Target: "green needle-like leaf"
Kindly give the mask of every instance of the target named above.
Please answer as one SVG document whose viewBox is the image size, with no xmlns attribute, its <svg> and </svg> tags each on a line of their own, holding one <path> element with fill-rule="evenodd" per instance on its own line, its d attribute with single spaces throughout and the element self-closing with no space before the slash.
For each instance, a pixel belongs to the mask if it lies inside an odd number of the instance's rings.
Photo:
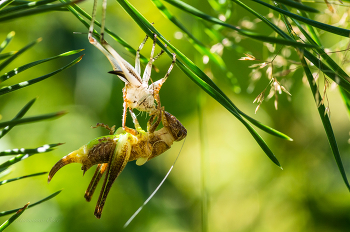
<svg viewBox="0 0 350 232">
<path fill-rule="evenodd" d="M 21 10 L 25 10 L 29 9 L 43 5 L 56 1 L 57 0 L 44 0 L 42 1 L 31 1 L 24 4 L 22 4 L 18 6 L 7 8 L 1 11 L 1 14 L 2 16 L 9 13 L 14 12 Z"/>
<path fill-rule="evenodd" d="M 258 40 L 263 42 L 276 43 L 284 45 L 294 46 L 301 47 L 313 47 L 313 46 L 309 44 L 305 44 L 294 41 L 265 36 L 251 31 L 241 29 L 232 25 L 226 23 L 218 19 L 208 15 L 189 5 L 179 0 L 163 0 L 180 9 L 207 21 L 221 25 L 227 27 L 236 31 L 242 35 L 246 36 L 250 38 Z"/>
<path fill-rule="evenodd" d="M 32 204 L 29 204 L 28 208 L 34 207 L 35 206 L 46 201 L 51 199 L 59 194 L 62 190 L 60 190 L 39 201 Z M 0 212 L 0 217 L 3 216 L 14 213 L 15 212 L 19 210 L 20 208 L 19 209 L 15 209 L 7 211 L 4 211 Z"/>
<path fill-rule="evenodd" d="M 37 98 L 35 98 L 33 99 L 24 106 L 20 111 L 12 120 L 16 120 L 22 118 L 25 114 L 30 108 L 33 105 Z M 0 138 L 1 138 L 9 132 L 14 126 L 6 126 L 4 129 L 0 130 Z"/>
<path fill-rule="evenodd" d="M 0 165 L 0 171 L 3 170 L 16 163 L 30 157 L 35 154 L 48 152 L 53 150 L 52 148 L 63 144 L 61 143 L 57 144 L 55 144 L 45 145 L 36 149 L 33 151 L 35 149 L 28 149 L 30 151 L 27 153 L 21 151 L 25 151 L 26 149 L 22 149 L 24 148 L 17 150 L 19 151 L 19 155 L 17 155 L 14 157 L 1 164 Z M 2 152 L 2 155 L 6 154 L 6 150 L 5 152 Z M 11 153 L 11 150 L 7 152 Z"/>
<path fill-rule="evenodd" d="M 51 60 L 61 57 L 69 56 L 80 52 L 84 50 L 85 49 L 81 49 L 79 50 L 75 50 L 63 53 L 56 56 L 40 60 L 29 63 L 13 70 L 9 72 L 4 74 L 5 75 L 0 76 L 0 83 L 5 81 L 14 76 L 26 70 L 39 64 L 44 63 Z"/>
<path fill-rule="evenodd" d="M 15 0 L 1 0 L 0 3 L 0 11 L 2 9 L 13 2 Z"/>
<path fill-rule="evenodd" d="M 350 187 L 346 174 L 340 155 L 340 154 L 334 134 L 329 118 L 327 114 L 325 114 L 326 110 L 323 104 L 322 104 L 318 106 L 318 111 L 324 127 L 331 149 L 337 164 L 343 179 L 346 185 L 350 192 Z M 314 99 L 317 106 L 317 101 L 320 97 L 320 93 L 318 91 L 317 87 L 314 83 L 314 80 L 311 72 L 308 67 L 308 66 L 304 58 L 302 58 L 301 61 L 311 89 Z"/>
<path fill-rule="evenodd" d="M 16 155 L 21 154 L 32 154 L 48 152 L 53 150 L 53 148 L 63 144 L 64 143 L 57 143 L 55 144 L 48 144 L 32 149 L 28 149 L 24 148 L 16 149 L 1 151 L 0 152 L 0 156 Z"/>
<path fill-rule="evenodd" d="M 75 1 L 67 3 L 54 4 L 50 5 L 50 4 L 32 9 L 24 11 L 17 12 L 9 15 L 7 16 L 0 17 L 0 23 L 3 22 L 10 20 L 15 19 L 26 16 L 34 15 L 37 14 L 44 13 L 59 9 L 70 4 L 79 2 L 80 0 L 79 1 Z"/>
<path fill-rule="evenodd" d="M 44 120 L 62 116 L 67 113 L 64 111 L 60 111 L 60 112 L 48 114 L 37 116 L 25 118 L 14 120 L 3 122 L 0 123 L 0 128 L 3 128 L 9 126 L 15 126 L 21 124 L 30 123 Z"/>
<path fill-rule="evenodd" d="M 28 202 L 24 207 L 21 208 L 12 216 L 0 226 L 0 232 L 3 231 L 12 223 L 25 211 L 29 204 Z"/>
<path fill-rule="evenodd" d="M 66 69 L 79 62 L 82 58 L 82 55 L 67 65 L 55 71 L 37 78 L 22 82 L 21 83 L 10 86 L 4 87 L 0 89 L 0 95 L 6 94 L 13 91 L 26 87 L 41 81 L 46 79 Z"/>
<path fill-rule="evenodd" d="M 48 173 L 46 172 L 38 172 L 40 173 L 36 173 L 28 175 L 23 176 L 10 179 L 6 180 L 0 181 L 0 186 L 14 181 L 26 178 L 31 177 L 42 175 Z"/>
<path fill-rule="evenodd" d="M 10 42 L 14 36 L 15 34 L 15 32 L 13 31 L 9 33 L 6 38 L 0 45 L 0 54 Z"/>
<path fill-rule="evenodd" d="M 158 0 L 152 0 L 152 1 L 156 6 L 163 14 L 163 15 L 176 25 L 179 28 L 188 36 L 189 40 L 193 45 L 202 55 L 206 55 L 208 56 L 210 60 L 214 61 L 217 65 L 223 69 L 225 69 L 225 64 L 221 57 L 217 54 L 216 53 L 212 53 L 205 45 L 196 38 L 186 29 L 184 25 L 179 22 L 175 16 L 171 14 L 165 6 Z"/>
<path fill-rule="evenodd" d="M 301 10 L 310 12 L 314 13 L 318 13 L 320 12 L 316 9 L 302 4 L 296 1 L 288 0 L 273 0 L 275 1 L 289 6 L 293 8 Z"/>
<path fill-rule="evenodd" d="M 11 56 L 17 52 L 15 51 L 11 51 L 13 52 L 9 52 L 2 54 L 0 54 L 0 60 L 6 59 L 7 58 Z"/>
<path fill-rule="evenodd" d="M 8 169 L 0 170 L 0 179 L 4 178 L 4 177 L 12 172 L 12 169 L 10 168 L 6 168 Z"/>
<path fill-rule="evenodd" d="M 15 59 L 20 55 L 33 46 L 38 43 L 43 39 L 40 38 L 31 43 L 21 49 L 16 53 L 6 60 L 0 64 L 0 72 L 3 69 Z"/>
<path fill-rule="evenodd" d="M 295 19 L 303 22 L 310 25 L 318 28 L 332 33 L 333 34 L 335 34 L 346 37 L 348 38 L 350 35 L 350 30 L 345 29 L 333 26 L 315 21 L 298 15 L 294 14 L 290 12 L 276 7 L 259 0 L 252 0 L 271 9 L 276 11 L 282 14 Z"/>
</svg>

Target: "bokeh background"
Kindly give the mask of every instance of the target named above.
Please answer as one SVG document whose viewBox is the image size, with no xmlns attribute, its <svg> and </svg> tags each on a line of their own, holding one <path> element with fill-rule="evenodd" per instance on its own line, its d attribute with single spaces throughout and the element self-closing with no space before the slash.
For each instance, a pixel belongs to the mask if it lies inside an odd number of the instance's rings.
<svg viewBox="0 0 350 232">
<path fill-rule="evenodd" d="M 254 112 L 257 105 L 252 103 L 256 96 L 265 89 L 269 82 L 263 69 L 261 79 L 253 82 L 250 65 L 257 62 L 237 60 L 247 52 L 262 60 L 266 60 L 278 51 L 271 53 L 262 43 L 227 33 L 231 45 L 223 49 L 222 57 L 227 67 L 225 72 L 212 62 L 204 64 L 202 57 L 172 23 L 165 19 L 151 1 L 129 1 L 175 46 L 207 73 L 213 80 L 243 112 L 293 138 L 293 142 L 282 140 L 258 131 L 276 155 L 282 165 L 283 171 L 271 162 L 242 124 L 231 114 L 196 85 L 176 67 L 160 91 L 163 106 L 180 120 L 188 131 L 187 141 L 174 144 L 169 151 L 140 167 L 133 162 L 129 163 L 113 185 L 100 220 L 96 219 L 93 214 L 101 185 L 90 203 L 86 202 L 83 196 L 95 169 L 88 171 L 83 178 L 79 164 L 71 164 L 60 170 L 48 185 L 46 175 L 18 181 L 1 186 L 0 210 L 9 210 L 43 198 L 62 188 L 63 190 L 58 196 L 43 204 L 27 210 L 7 231 L 121 231 L 123 225 L 155 189 L 170 168 L 180 151 L 180 155 L 171 174 L 157 193 L 124 231 L 202 231 L 201 206 L 204 198 L 201 184 L 204 179 L 208 199 L 207 222 L 209 231 L 319 231 L 347 231 L 350 227 L 350 196 L 334 160 L 309 87 L 303 83 L 303 71 L 299 69 L 287 76 L 279 79 L 293 96 L 279 95 L 279 109 L 275 111 L 273 99 L 264 102 L 256 114 Z M 6 95 L 0 98 L 0 113 L 3 120 L 10 120 L 31 99 L 39 97 L 27 116 L 67 110 L 68 114 L 58 119 L 17 127 L 0 141 L 0 150 L 24 147 L 33 148 L 48 143 L 65 142 L 53 152 L 36 155 L 15 165 L 13 171 L 8 178 L 49 170 L 59 159 L 96 137 L 107 134 L 105 130 L 89 128 L 98 122 L 121 126 L 122 108 L 122 89 L 125 84 L 115 76 L 107 73 L 112 69 L 107 59 L 93 46 L 88 42 L 87 34 L 73 34 L 73 32 L 88 32 L 69 12 L 52 12 L 0 24 L 0 40 L 4 40 L 9 31 L 15 31 L 16 35 L 6 51 L 16 50 L 42 36 L 43 41 L 24 54 L 9 66 L 7 71 L 32 61 L 56 55 L 70 50 L 85 49 L 81 54 L 86 54 L 80 63 L 40 83 Z M 332 124 L 346 170 L 349 174 L 349 120 L 346 109 L 337 88 L 330 88 L 328 94 Z M 144 38 L 144 33 L 131 19 L 115 1 L 108 1 L 107 19 L 106 26 L 125 40 L 136 49 Z M 55 70 L 70 62 L 76 57 L 65 57 L 37 66 L 8 81 L 7 85 L 34 78 Z M 167 5 L 170 9 L 192 33 L 209 46 L 214 45 L 206 34 L 202 23 L 187 14 Z M 255 21 L 254 17 L 237 6 L 232 6 L 232 17 L 227 21 L 234 25 L 245 26 L 268 35 L 267 28 Z M 151 73 L 153 81 L 163 77 L 172 60 L 164 54 L 155 64 L 160 71 Z M 325 4 L 319 4 L 320 18 L 329 24 L 334 23 L 343 16 L 341 7 L 336 15 L 330 15 Z M 321 34 L 324 44 L 334 50 L 345 47 L 347 43 L 337 37 Z M 130 63 L 134 65 L 134 57 L 107 35 L 106 40 Z M 185 1 L 208 14 L 216 15 L 206 1 Z M 298 60 L 294 50 L 286 48 L 285 59 Z M 92 0 L 78 4 L 88 12 L 92 12 Z M 148 58 L 151 47 L 150 40 L 141 51 Z M 145 113 L 138 116 L 144 127 L 147 119 Z M 267 10 L 250 4 L 264 15 L 269 15 Z M 334 59 L 340 64 L 341 59 L 334 55 Z M 101 6 L 98 10 L 98 21 L 101 15 Z M 128 125 L 133 126 L 129 116 Z"/>
</svg>

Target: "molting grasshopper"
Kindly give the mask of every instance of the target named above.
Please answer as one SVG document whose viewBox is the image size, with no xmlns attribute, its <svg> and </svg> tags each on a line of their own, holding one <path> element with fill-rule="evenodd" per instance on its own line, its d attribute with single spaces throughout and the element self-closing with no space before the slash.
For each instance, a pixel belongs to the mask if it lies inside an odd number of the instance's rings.
<svg viewBox="0 0 350 232">
<path fill-rule="evenodd" d="M 176 57 L 173 53 L 173 59 L 168 71 L 163 78 L 149 85 L 148 84 L 150 79 L 152 66 L 153 62 L 161 56 L 165 52 L 162 50 L 159 54 L 154 57 L 154 53 L 156 42 L 156 36 L 155 34 L 149 62 L 148 62 L 141 79 L 140 52 L 149 37 L 147 35 L 137 50 L 135 62 L 135 68 L 122 58 L 103 38 L 102 29 L 101 30 L 101 44 L 93 37 L 93 20 L 89 30 L 88 38 L 90 43 L 100 50 L 107 58 L 110 62 L 114 70 L 108 73 L 116 74 L 125 83 L 125 87 L 123 89 L 123 97 L 124 101 L 123 105 L 124 109 L 123 113 L 122 126 L 125 131 L 129 133 L 133 133 L 133 130 L 125 126 L 127 110 L 131 109 L 130 113 L 134 116 L 132 109 L 135 109 L 149 113 L 150 115 L 154 114 L 157 109 L 155 102 L 155 100 L 160 107 L 159 91 L 171 72 L 176 61 Z"/>
<path fill-rule="evenodd" d="M 137 165 L 141 165 L 150 160 L 163 153 L 170 148 L 174 141 L 180 141 L 186 137 L 187 131 L 180 121 L 174 116 L 160 108 L 158 115 L 154 114 L 151 116 L 147 124 L 147 132 L 143 131 L 139 126 L 136 117 L 133 117 L 136 129 L 133 134 L 123 131 L 122 133 L 114 132 L 114 127 L 110 128 L 106 125 L 100 124 L 96 126 L 102 126 L 110 130 L 110 135 L 99 137 L 91 141 L 77 150 L 72 152 L 57 162 L 50 171 L 48 178 L 49 183 L 56 172 L 64 166 L 71 163 L 81 163 L 84 174 L 93 165 L 97 164 L 97 168 L 93 177 L 84 195 L 85 199 L 89 202 L 102 175 L 106 172 L 106 176 L 97 203 L 94 214 L 98 218 L 100 218 L 108 194 L 112 185 L 115 180 L 125 167 L 128 162 L 135 160 Z M 156 128 L 162 122 L 163 127 L 157 131 Z"/>
</svg>

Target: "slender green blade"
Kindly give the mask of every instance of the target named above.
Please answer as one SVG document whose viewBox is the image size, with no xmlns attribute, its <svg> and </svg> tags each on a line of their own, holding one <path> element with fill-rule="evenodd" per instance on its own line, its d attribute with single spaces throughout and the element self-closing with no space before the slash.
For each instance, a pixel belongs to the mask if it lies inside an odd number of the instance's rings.
<svg viewBox="0 0 350 232">
<path fill-rule="evenodd" d="M 0 72 L 3 69 L 15 59 L 20 55 L 33 46 L 38 43 L 41 42 L 42 39 L 40 38 L 27 45 L 21 49 L 16 53 L 2 63 L 0 65 Z"/>
<path fill-rule="evenodd" d="M 251 0 L 265 6 L 269 8 L 287 16 L 303 22 L 310 25 L 331 33 L 346 37 L 348 38 L 350 35 L 350 30 L 337 27 L 322 23 L 316 21 L 297 15 L 290 12 L 271 5 L 259 0 Z"/>
<path fill-rule="evenodd" d="M 180 23 L 180 22 L 175 16 L 171 14 L 167 8 L 158 0 L 152 0 L 152 1 L 157 8 L 161 11 L 163 15 L 176 25 L 179 28 L 188 36 L 189 40 L 193 45 L 202 55 L 206 55 L 208 56 L 210 60 L 214 61 L 218 66 L 225 70 L 225 64 L 221 57 L 217 54 L 216 53 L 212 53 L 204 44 L 195 37 L 186 29 L 184 25 Z"/>
<path fill-rule="evenodd" d="M 5 75 L 0 76 L 0 83 L 1 83 L 18 74 L 30 68 L 45 62 L 58 58 L 72 55 L 80 52 L 85 49 L 78 49 L 80 50 L 75 50 L 63 53 L 56 56 L 40 60 L 29 63 L 20 67 L 14 69 L 9 72 L 4 74 Z"/>
<path fill-rule="evenodd" d="M 10 224 L 14 222 L 17 218 L 21 216 L 21 214 L 25 211 L 29 204 L 28 202 L 25 206 L 19 209 L 18 210 L 18 211 L 0 226 L 0 232 L 5 230 Z"/>
<path fill-rule="evenodd" d="M 11 51 L 13 52 L 9 52 L 2 54 L 0 54 L 0 60 L 6 59 L 7 58 L 15 54 L 17 52 L 15 51 Z"/>
<path fill-rule="evenodd" d="M 313 13 L 319 13 L 319 11 L 317 9 L 307 6 L 295 1 L 287 0 L 274 0 L 274 1 L 290 6 L 290 7 L 304 11 L 307 11 Z"/>
<path fill-rule="evenodd" d="M 179 0 L 163 0 L 180 9 L 198 17 L 207 21 L 227 27 L 236 31 L 242 35 L 246 36 L 250 38 L 258 40 L 263 42 L 276 43 L 284 45 L 294 46 L 301 47 L 313 47 L 313 45 L 300 43 L 295 41 L 276 38 L 274 37 L 270 37 L 259 34 L 252 31 L 241 29 L 232 25 L 226 23 L 218 19 L 208 15 L 189 5 Z"/>
<path fill-rule="evenodd" d="M 27 4 L 33 1 L 16 0 L 9 5 L 14 6 L 20 5 Z"/>
<path fill-rule="evenodd" d="M 9 126 L 14 126 L 22 124 L 30 123 L 44 120 L 62 116 L 67 113 L 64 111 L 59 111 L 61 112 L 47 114 L 38 116 L 30 117 L 14 120 L 3 122 L 0 123 L 0 128 L 3 128 Z"/>
<path fill-rule="evenodd" d="M 346 91 L 342 90 L 344 89 L 339 88 L 339 90 L 343 99 L 344 102 L 347 108 L 348 114 L 349 118 L 350 116 L 350 93 Z"/>
<path fill-rule="evenodd" d="M 33 8 L 39 6 L 47 4 L 58 0 L 44 0 L 42 1 L 32 1 L 22 4 L 18 6 L 7 8 L 1 11 L 1 16 L 5 15 L 6 14 L 10 14 L 8 13 L 15 12 L 21 10 L 25 10 Z"/>
<path fill-rule="evenodd" d="M 0 170 L 0 179 L 5 177 L 7 175 L 11 173 L 12 171 L 12 169 L 10 168 L 6 168 L 8 169 Z"/>
<path fill-rule="evenodd" d="M 40 173 L 36 173 L 28 175 L 23 176 L 10 179 L 6 180 L 0 181 L 0 186 L 11 182 L 27 178 L 36 176 L 43 175 L 49 172 L 38 172 Z"/>
<path fill-rule="evenodd" d="M 37 98 L 35 98 L 33 99 L 26 104 L 20 111 L 12 120 L 16 120 L 22 118 L 25 114 L 30 108 L 33 105 Z M 0 139 L 10 131 L 14 126 L 6 126 L 4 129 L 0 130 Z"/>
<path fill-rule="evenodd" d="M 53 148 L 59 146 L 63 144 L 64 143 L 57 143 L 55 144 L 46 144 L 42 146 L 36 148 L 28 149 L 24 148 L 7 150 L 3 151 L 0 151 L 0 156 L 16 155 L 21 154 L 32 154 L 48 152 L 53 150 Z"/>
<path fill-rule="evenodd" d="M 150 36 L 154 33 L 175 52 L 190 68 L 188 68 L 177 58 L 176 63 L 183 72 L 189 77 L 199 86 L 221 104 L 239 120 L 240 120 L 252 135 L 259 145 L 268 156 L 276 165 L 280 166 L 278 161 L 264 141 L 256 132 L 241 116 L 233 105 L 233 104 L 223 93 L 210 79 L 209 77 L 196 66 L 186 57 L 172 45 L 150 24 L 129 2 L 121 0 L 117 0 L 124 9 L 135 21 L 144 31 L 144 32 Z M 159 41 L 156 42 L 169 56 L 173 56 L 166 47 Z M 203 78 L 205 78 L 211 81 L 211 85 L 209 85 Z"/>
<path fill-rule="evenodd" d="M 344 167 L 341 159 L 340 154 L 334 134 L 329 118 L 327 114 L 325 114 L 325 110 L 326 110 L 323 104 L 321 104 L 318 108 L 319 115 L 323 124 L 331 149 L 339 169 L 344 182 L 349 190 L 350 192 L 350 185 L 348 181 Z M 306 62 L 304 58 L 302 58 L 301 61 L 311 89 L 314 99 L 317 106 L 317 99 L 320 95 L 320 94 L 317 89 L 317 87 L 314 83 L 314 80 L 311 71 L 310 71 Z"/>
<path fill-rule="evenodd" d="M 0 23 L 3 22 L 23 17 L 37 14 L 44 13 L 59 9 L 70 4 L 75 3 L 81 1 L 79 0 L 80 1 L 76 1 L 65 3 L 55 4 L 42 6 L 31 9 L 24 11 L 13 13 L 6 16 L 0 17 Z"/>
<path fill-rule="evenodd" d="M 2 9 L 13 2 L 15 0 L 1 0 L 0 3 L 0 11 Z"/>
<path fill-rule="evenodd" d="M 28 149 L 29 151 L 28 153 L 22 152 L 20 151 L 23 150 L 27 150 L 25 149 L 19 149 L 20 152 L 18 153 L 21 153 L 1 164 L 0 165 L 0 171 L 5 169 L 14 164 L 32 156 L 33 155 L 41 153 L 45 153 L 53 150 L 52 148 L 63 144 L 61 143 L 57 144 L 55 144 L 45 145 L 41 147 L 37 148 L 35 152 L 30 149 Z M 6 153 L 6 151 L 2 153 Z"/>
<path fill-rule="evenodd" d="M 67 65 L 55 71 L 37 78 L 26 81 L 10 86 L 4 87 L 0 89 L 0 95 L 6 94 L 16 90 L 18 90 L 31 85 L 37 83 L 46 79 L 66 69 L 79 62 L 82 58 L 82 55 Z"/>
<path fill-rule="evenodd" d="M 322 104 L 318 106 L 318 111 L 326 133 L 331 149 L 344 182 L 350 192 L 350 185 L 347 179 L 346 173 L 341 159 L 339 150 L 336 141 L 334 133 L 328 116 L 326 113 L 326 107 Z M 301 55 L 305 54 L 305 51 L 301 51 L 297 49 L 303 67 L 309 83 L 310 88 L 312 92 L 316 105 L 318 105 L 317 100 L 321 98 L 321 96 L 315 83 L 314 84 L 314 79 L 312 74 L 303 56 Z M 302 29 L 302 31 L 310 42 L 316 44 L 316 42 L 310 37 L 306 31 Z M 285 20 L 286 25 L 287 29 L 291 27 L 289 23 Z M 292 37 L 292 33 L 290 30 L 290 34 Z M 300 24 L 297 21 L 296 24 Z"/>
<path fill-rule="evenodd" d="M 10 42 L 14 36 L 15 34 L 14 30 L 13 32 L 12 30 L 7 36 L 5 40 L 0 44 L 0 53 L 3 51 Z"/>
<path fill-rule="evenodd" d="M 30 208 L 42 203 L 46 201 L 51 199 L 59 194 L 62 190 L 60 190 L 52 194 L 47 197 L 32 204 L 29 204 L 28 208 Z M 3 216 L 14 213 L 15 212 L 19 210 L 20 208 L 19 209 L 15 209 L 7 211 L 4 211 L 0 212 L 0 217 Z"/>
</svg>

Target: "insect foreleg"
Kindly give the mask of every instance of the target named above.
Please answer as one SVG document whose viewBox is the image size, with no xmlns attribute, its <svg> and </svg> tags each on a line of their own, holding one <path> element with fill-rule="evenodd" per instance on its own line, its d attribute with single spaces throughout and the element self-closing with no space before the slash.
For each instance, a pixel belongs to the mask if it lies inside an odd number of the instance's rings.
<svg viewBox="0 0 350 232">
<path fill-rule="evenodd" d="M 94 23 L 96 15 L 97 4 L 97 0 L 94 0 L 93 9 L 92 15 L 91 22 L 89 29 L 88 38 L 90 42 L 91 43 L 90 37 L 91 39 L 92 37 L 92 36 L 94 29 Z"/>
<path fill-rule="evenodd" d="M 113 135 L 115 131 L 115 125 L 110 128 L 108 125 L 101 123 L 97 123 L 95 127 L 91 127 L 93 128 L 102 127 L 108 130 L 109 130 L 109 135 Z"/>
<path fill-rule="evenodd" d="M 158 104 L 159 105 L 160 105 L 160 101 L 159 92 L 162 86 L 167 79 L 171 72 L 173 68 L 175 63 L 176 63 L 176 56 L 173 52 L 173 59 L 171 64 L 167 72 L 163 78 L 155 82 L 149 86 L 149 89 L 153 89 L 154 93 L 154 97 Z"/>
<path fill-rule="evenodd" d="M 102 14 L 101 27 L 101 31 L 100 36 L 101 34 L 100 40 L 103 41 L 104 41 L 104 32 L 105 24 L 106 16 L 107 0 L 103 0 L 102 3 Z"/>
<path fill-rule="evenodd" d="M 141 75 L 140 57 L 140 52 L 146 42 L 148 38 L 148 35 L 146 35 L 145 39 L 143 41 L 140 45 L 136 53 L 135 64 L 135 69 L 138 74 Z"/>
<path fill-rule="evenodd" d="M 152 48 L 150 56 L 150 59 L 144 71 L 143 77 L 142 78 L 142 82 L 148 84 L 149 78 L 150 80 L 152 65 L 155 59 L 153 58 L 156 44 L 157 35 L 155 33 L 154 36 Z"/>
<path fill-rule="evenodd" d="M 159 104 L 158 109 L 160 110 L 157 110 L 158 114 L 155 114 L 151 115 L 151 116 L 148 122 L 147 123 L 147 131 L 151 134 L 153 134 L 156 129 L 160 123 L 161 121 L 162 116 L 161 118 L 162 111 L 164 110 Z M 157 117 L 156 121 L 155 122 L 155 117 Z"/>
</svg>

